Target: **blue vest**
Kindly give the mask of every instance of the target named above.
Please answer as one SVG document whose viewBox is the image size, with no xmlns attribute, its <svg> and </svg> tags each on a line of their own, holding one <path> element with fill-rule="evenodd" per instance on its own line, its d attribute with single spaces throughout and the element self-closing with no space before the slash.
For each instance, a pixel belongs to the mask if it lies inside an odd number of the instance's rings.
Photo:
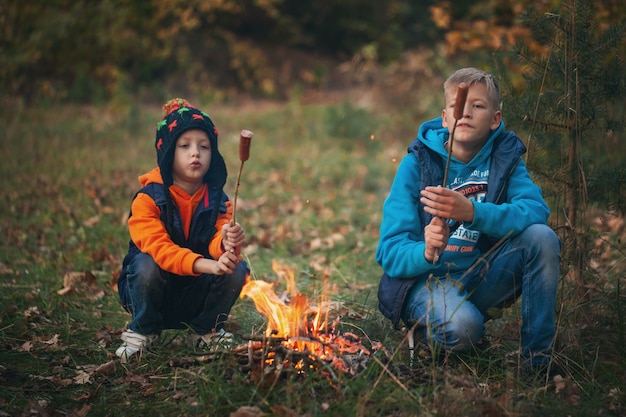
<svg viewBox="0 0 626 417">
<path fill-rule="evenodd" d="M 489 174 L 489 184 L 484 201 L 498 204 L 507 201 L 507 186 L 508 180 L 518 164 L 522 155 L 526 152 L 526 148 L 514 132 L 508 131 L 494 139 Z M 398 328 L 405 299 L 409 290 L 418 278 L 393 278 L 384 273 L 381 278 L 378 289 L 379 309 L 384 316 L 392 321 L 394 327 Z M 434 186 L 442 184 L 445 168 L 445 162 L 439 154 L 424 145 L 420 140 L 416 139 L 408 148 L 408 152 L 413 154 L 417 158 L 421 172 L 419 189 L 423 190 L 426 186 Z M 483 234 L 477 243 L 478 250 L 482 253 L 486 253 L 499 239 Z M 425 212 L 423 204 L 418 203 L 418 214 L 423 226 L 429 224 L 433 216 Z"/>
</svg>

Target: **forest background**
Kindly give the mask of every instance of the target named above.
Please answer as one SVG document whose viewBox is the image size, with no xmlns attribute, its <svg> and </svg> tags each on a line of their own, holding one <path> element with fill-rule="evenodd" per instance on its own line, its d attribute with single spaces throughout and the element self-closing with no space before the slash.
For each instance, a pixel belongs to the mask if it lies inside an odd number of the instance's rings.
<svg viewBox="0 0 626 417">
<path fill-rule="evenodd" d="M 0 245 L 0 414 L 5 415 L 123 415 L 149 412 L 162 415 L 224 415 L 241 412 L 281 415 L 620 415 L 625 412 L 626 329 L 624 303 L 626 177 L 624 127 L 626 5 L 621 1 L 411 1 L 331 0 L 322 2 L 290 0 L 208 1 L 70 1 L 22 2 L 11 0 L 0 3 L 0 102 L 3 112 L 0 225 L 4 239 Z M 563 242 L 562 282 L 559 295 L 558 378 L 537 386 L 521 385 L 509 368 L 517 337 L 519 315 L 514 308 L 490 328 L 491 347 L 477 356 L 422 362 L 409 370 L 404 333 L 393 331 L 376 310 L 375 289 L 380 271 L 373 259 L 382 203 L 397 165 L 420 122 L 440 113 L 442 81 L 456 68 L 471 65 L 486 69 L 501 79 L 506 127 L 516 130 L 529 149 L 525 160 L 553 210 L 550 222 Z M 152 135 L 163 101 L 182 96 L 211 113 L 224 139 L 222 150 L 231 172 L 228 191 L 232 196 L 239 129 L 248 128 L 256 133 L 242 185 L 241 218 L 249 238 L 246 255 L 256 277 L 278 282 L 271 268 L 273 259 L 292 264 L 304 292 L 317 293 L 321 275 L 330 274 L 334 295 L 342 304 L 345 326 L 359 326 L 364 338 L 384 341 L 394 360 L 380 353 L 363 373 L 326 384 L 318 374 L 305 379 L 284 374 L 272 382 L 239 371 L 231 358 L 188 365 L 189 353 L 174 346 L 174 354 L 186 366 L 172 366 L 167 348 L 136 367 L 121 367 L 111 356 L 127 318 L 116 301 L 115 281 L 128 239 L 125 220 L 138 175 L 154 165 Z M 232 315 L 240 334 L 262 332 L 263 322 L 248 302 L 240 301 Z"/>
</svg>

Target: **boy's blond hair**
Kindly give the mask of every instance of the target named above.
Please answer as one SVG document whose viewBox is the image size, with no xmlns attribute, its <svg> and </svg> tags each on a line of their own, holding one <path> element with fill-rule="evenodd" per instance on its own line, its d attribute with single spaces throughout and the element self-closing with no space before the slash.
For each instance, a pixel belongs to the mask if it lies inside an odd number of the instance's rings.
<svg viewBox="0 0 626 417">
<path fill-rule="evenodd" d="M 492 75 L 482 70 L 475 68 L 470 67 L 460 69 L 451 75 L 444 83 L 444 91 L 446 98 L 449 94 L 453 94 L 460 83 L 465 82 L 470 86 L 477 83 L 481 83 L 485 85 L 489 94 L 489 98 L 496 110 L 500 110 L 500 90 L 497 82 Z"/>
</svg>

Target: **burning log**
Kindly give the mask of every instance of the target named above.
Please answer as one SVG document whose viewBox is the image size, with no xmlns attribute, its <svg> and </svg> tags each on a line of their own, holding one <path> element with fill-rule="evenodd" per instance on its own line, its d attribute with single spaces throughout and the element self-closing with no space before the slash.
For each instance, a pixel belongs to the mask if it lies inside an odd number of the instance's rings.
<svg viewBox="0 0 626 417">
<path fill-rule="evenodd" d="M 258 311 L 269 320 L 264 337 L 258 338 L 250 337 L 245 348 L 237 350 L 248 359 L 241 364 L 246 369 L 261 369 L 265 372 L 280 372 L 291 369 L 302 375 L 310 370 L 327 372 L 330 377 L 335 379 L 337 371 L 355 375 L 366 366 L 372 351 L 382 348 L 381 342 L 372 342 L 370 348 L 366 348 L 357 334 L 349 332 L 341 333 L 336 330 L 341 321 L 339 316 L 329 323 L 330 309 L 331 304 L 326 299 L 324 290 L 317 304 L 311 303 L 306 296 L 297 291 L 293 270 L 274 261 L 272 266 L 279 276 L 285 279 L 290 300 L 286 302 L 277 296 L 273 289 L 274 284 L 260 280 L 252 280 L 246 283 L 241 293 L 242 298 L 247 296 L 252 299 Z M 329 276 L 324 275 L 324 289 Z"/>
<path fill-rule="evenodd" d="M 346 373 L 353 376 L 364 370 L 370 359 L 371 350 L 362 345 L 360 339 L 355 335 L 350 336 L 334 335 L 323 335 L 323 338 L 309 338 L 305 337 L 291 338 L 250 338 L 247 344 L 240 345 L 232 351 L 241 357 L 239 364 L 244 371 L 261 371 L 265 375 L 273 373 L 294 372 L 300 375 L 305 375 L 309 372 L 324 372 L 332 379 L 337 379 L 337 372 Z M 291 343 L 300 341 L 309 346 L 317 346 L 316 349 L 297 350 L 287 347 Z M 382 346 L 378 343 L 370 349 L 374 350 L 378 349 Z"/>
</svg>

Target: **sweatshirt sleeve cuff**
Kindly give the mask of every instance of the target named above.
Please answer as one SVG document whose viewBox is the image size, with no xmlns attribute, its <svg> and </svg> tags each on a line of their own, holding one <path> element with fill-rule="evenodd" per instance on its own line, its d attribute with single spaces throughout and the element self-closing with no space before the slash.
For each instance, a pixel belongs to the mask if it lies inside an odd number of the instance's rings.
<svg viewBox="0 0 626 417">
<path fill-rule="evenodd" d="M 202 255 L 195 253 L 190 253 L 184 258 L 181 264 L 183 270 L 181 275 L 186 276 L 198 276 L 202 274 L 194 272 L 193 266 L 196 260 L 202 258 Z"/>
<path fill-rule="evenodd" d="M 223 239 L 221 235 L 216 237 L 209 243 L 209 247 L 208 249 L 210 256 L 217 260 L 224 252 L 222 244 L 223 243 Z"/>
</svg>

